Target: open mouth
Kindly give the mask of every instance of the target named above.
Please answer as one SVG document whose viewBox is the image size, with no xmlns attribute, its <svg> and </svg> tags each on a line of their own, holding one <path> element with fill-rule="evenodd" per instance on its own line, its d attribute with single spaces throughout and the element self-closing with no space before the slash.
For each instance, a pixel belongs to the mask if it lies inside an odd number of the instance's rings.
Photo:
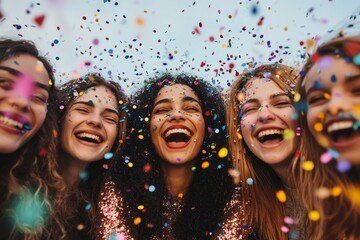
<svg viewBox="0 0 360 240">
<path fill-rule="evenodd" d="M 284 130 L 278 129 L 265 129 L 267 130 L 260 131 L 257 136 L 258 139 L 260 143 L 264 144 L 268 144 L 277 143 L 283 141 L 284 137 L 283 136 Z"/>
<path fill-rule="evenodd" d="M 99 137 L 98 135 L 97 135 L 84 132 L 81 132 L 76 134 L 76 137 L 81 140 L 84 141 L 92 143 L 96 143 L 98 144 L 102 142 L 103 140 L 100 135 Z"/>
<path fill-rule="evenodd" d="M 27 130 L 25 131 L 31 130 L 31 129 L 30 125 L 26 123 L 22 123 L 9 117 L 2 115 L 0 115 L 0 123 L 6 125 L 10 127 L 12 127 L 16 128 L 20 130 Z"/>
<path fill-rule="evenodd" d="M 348 120 L 339 121 L 330 123 L 327 127 L 326 130 L 329 137 L 333 142 L 342 142 L 347 141 L 358 134 L 360 129 L 359 128 L 354 126 L 355 121 L 353 120 L 348 119 Z"/>
<path fill-rule="evenodd" d="M 171 129 L 166 132 L 165 131 L 164 138 L 167 143 L 178 143 L 180 142 L 185 143 L 189 142 L 190 138 L 191 138 L 192 134 L 189 130 L 181 128 L 174 128 L 176 129 Z"/>
</svg>

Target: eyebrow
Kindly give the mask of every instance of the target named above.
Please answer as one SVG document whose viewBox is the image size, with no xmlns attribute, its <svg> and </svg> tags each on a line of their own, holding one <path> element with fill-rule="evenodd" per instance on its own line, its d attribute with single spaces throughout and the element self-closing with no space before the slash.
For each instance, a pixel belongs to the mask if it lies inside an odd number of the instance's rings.
<svg viewBox="0 0 360 240">
<path fill-rule="evenodd" d="M 346 76 L 345 81 L 346 85 L 348 83 L 351 83 L 352 82 L 360 79 L 360 74 L 358 74 L 356 75 Z"/>
<path fill-rule="evenodd" d="M 78 102 L 74 102 L 72 106 L 76 105 L 77 104 L 81 104 L 86 105 L 90 107 L 94 108 L 94 103 L 90 104 L 88 103 L 90 102 L 82 101 L 76 101 Z M 117 115 L 121 114 L 116 110 L 110 108 L 106 108 L 105 110 L 106 112 L 115 113 Z"/>
<path fill-rule="evenodd" d="M 201 106 L 200 102 L 194 98 L 189 96 L 186 96 L 182 98 L 182 102 L 195 102 L 199 104 Z M 162 99 L 158 101 L 154 104 L 154 108 L 158 105 L 164 103 L 171 103 L 172 100 L 168 98 L 163 98 L 165 99 Z"/>
<path fill-rule="evenodd" d="M 269 96 L 270 99 L 274 99 L 278 97 L 285 96 L 289 98 L 290 98 L 289 95 L 289 94 L 282 92 L 278 92 L 280 93 L 275 93 Z M 260 102 L 257 100 L 259 99 L 253 98 L 251 99 L 250 99 L 242 104 L 243 105 L 250 103 Z"/>
<path fill-rule="evenodd" d="M 17 77 L 22 75 L 22 73 L 15 69 L 9 67 L 1 66 L 0 65 L 0 69 L 5 71 L 12 75 Z M 45 89 L 43 90 L 49 91 L 50 89 L 50 87 L 49 86 L 36 81 L 35 85 L 40 88 Z"/>
</svg>

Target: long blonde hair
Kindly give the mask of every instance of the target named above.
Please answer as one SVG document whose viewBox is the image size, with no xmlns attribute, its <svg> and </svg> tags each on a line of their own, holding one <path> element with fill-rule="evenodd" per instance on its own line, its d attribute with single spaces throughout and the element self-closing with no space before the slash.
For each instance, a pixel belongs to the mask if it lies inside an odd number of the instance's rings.
<svg viewBox="0 0 360 240">
<path fill-rule="evenodd" d="M 251 203 L 245 208 L 248 210 L 247 215 L 249 223 L 252 227 L 255 223 L 259 239 L 272 239 L 276 240 L 283 239 L 287 239 L 287 235 L 280 230 L 285 216 L 285 206 L 276 197 L 276 191 L 284 187 L 282 182 L 271 166 L 265 163 L 253 155 L 241 136 L 239 109 L 243 103 L 238 100 L 238 94 L 245 85 L 249 79 L 256 77 L 263 78 L 268 78 L 275 82 L 280 88 L 291 95 L 292 89 L 295 85 L 295 81 L 298 72 L 294 69 L 282 64 L 261 65 L 250 72 L 240 75 L 232 84 L 229 95 L 227 114 L 227 124 L 229 131 L 229 146 L 233 162 L 240 175 L 240 180 L 242 184 L 242 192 L 244 200 Z M 246 183 L 248 178 L 253 179 L 253 186 Z"/>
<path fill-rule="evenodd" d="M 320 162 L 321 154 L 325 153 L 326 149 L 320 146 L 318 142 L 310 132 L 310 127 L 307 123 L 306 101 L 305 97 L 306 93 L 304 85 L 304 79 L 307 73 L 314 64 L 315 57 L 309 58 L 304 66 L 296 86 L 296 91 L 302 97 L 298 104 L 299 113 L 299 122 L 301 129 L 301 138 L 299 150 L 302 156 L 294 162 L 293 169 L 293 173 L 296 179 L 297 188 L 301 190 L 302 198 L 304 205 L 308 212 L 313 211 L 317 211 L 320 215 L 319 221 L 309 221 L 310 226 L 309 231 L 311 239 L 334 239 L 339 238 L 354 239 L 360 237 L 360 206 L 349 199 L 349 194 L 351 194 L 356 184 L 360 182 L 359 166 L 354 167 L 350 172 L 346 173 L 339 172 L 336 167 L 336 161 L 332 161 L 326 164 Z M 352 58 L 359 54 L 360 44 L 360 36 L 343 38 L 330 41 L 319 47 L 314 56 L 332 55 L 344 58 Z M 332 196 L 325 198 L 318 197 L 317 191 L 321 189 L 326 189 L 333 192 Z M 314 163 L 314 168 L 311 172 L 302 170 L 303 162 L 310 160 Z M 341 190 L 340 196 L 334 192 Z"/>
</svg>

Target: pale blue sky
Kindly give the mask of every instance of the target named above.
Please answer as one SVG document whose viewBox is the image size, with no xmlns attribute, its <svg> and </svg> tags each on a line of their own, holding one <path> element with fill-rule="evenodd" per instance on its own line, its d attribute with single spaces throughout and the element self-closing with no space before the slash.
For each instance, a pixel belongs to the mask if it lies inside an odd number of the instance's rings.
<svg viewBox="0 0 360 240">
<path fill-rule="evenodd" d="M 192 73 L 226 89 L 235 77 L 235 71 L 242 72 L 248 62 L 267 63 L 282 60 L 285 64 L 300 65 L 303 60 L 304 49 L 299 43 L 316 37 L 321 42 L 333 36 L 332 30 L 338 31 L 351 20 L 350 16 L 355 13 L 359 22 L 359 4 L 357 0 L 270 0 L 266 1 L 238 0 L 134 0 L 48 0 L 36 1 L 14 0 L 1 0 L 0 11 L 4 17 L 0 23 L 1 37 L 22 38 L 33 40 L 56 68 L 56 75 L 59 83 L 89 72 L 100 72 L 107 78 L 118 80 L 127 93 L 132 93 L 145 78 L 153 76 L 155 71 L 169 70 L 175 72 L 182 71 Z M 34 18 L 45 14 L 43 25 L 39 26 L 35 23 Z M 357 25 L 350 30 L 360 33 L 360 29 Z M 142 19 L 143 25 L 137 24 L 137 19 Z M 272 52 L 277 56 L 269 60 Z M 214 41 L 210 41 L 209 37 L 214 37 Z M 228 70 L 233 65 L 232 72 Z"/>
</svg>

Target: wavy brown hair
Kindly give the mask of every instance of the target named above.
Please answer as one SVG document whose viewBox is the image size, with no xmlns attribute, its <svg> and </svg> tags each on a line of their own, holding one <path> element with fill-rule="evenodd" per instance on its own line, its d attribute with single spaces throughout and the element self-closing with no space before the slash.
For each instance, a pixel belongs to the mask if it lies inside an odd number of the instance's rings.
<svg viewBox="0 0 360 240">
<path fill-rule="evenodd" d="M 90 163 L 85 170 L 89 177 L 85 180 L 80 181 L 76 186 L 68 186 L 69 191 L 67 197 L 64 198 L 65 211 L 63 216 L 66 220 L 66 226 L 69 228 L 68 235 L 71 239 L 77 239 L 81 238 L 90 239 L 96 224 L 95 215 L 97 211 L 97 203 L 100 191 L 108 171 L 102 166 L 107 163 L 111 167 L 119 157 L 123 149 L 126 133 L 127 117 L 126 110 L 127 98 L 125 94 L 118 83 L 105 79 L 98 74 L 91 73 L 81 78 L 72 80 L 60 87 L 58 106 L 59 111 L 60 132 L 67 114 L 67 110 L 71 107 L 78 95 L 78 93 L 85 92 L 87 89 L 98 86 L 103 86 L 109 89 L 115 96 L 118 104 L 117 109 L 119 113 L 118 134 L 111 150 L 113 154 L 112 160 L 103 159 Z M 84 224 L 84 229 L 75 229 L 80 224 Z M 64 170 L 64 162 L 62 162 L 62 167 Z M 90 207 L 88 211 L 86 206 Z M 60 154 L 63 149 L 60 149 Z"/>
<path fill-rule="evenodd" d="M 254 155 L 243 139 L 241 133 L 241 112 L 242 102 L 238 99 L 238 95 L 250 79 L 257 78 L 268 78 L 275 82 L 280 88 L 292 98 L 295 85 L 295 80 L 299 72 L 288 66 L 276 63 L 268 65 L 262 65 L 251 71 L 241 74 L 232 84 L 229 91 L 227 114 L 227 123 L 229 134 L 229 148 L 232 155 L 233 164 L 239 172 L 240 180 L 242 187 L 242 194 L 244 202 L 249 201 L 250 203 L 246 208 L 250 226 L 256 226 L 256 231 L 259 239 L 267 239 L 272 240 L 287 239 L 287 235 L 280 230 L 285 216 L 285 207 L 283 203 L 280 203 L 275 194 L 279 189 L 285 189 L 280 177 L 275 172 L 270 165 L 265 163 Z M 246 184 L 248 178 L 253 178 L 253 185 Z"/>
<path fill-rule="evenodd" d="M 360 178 L 360 166 L 353 166 L 350 172 L 344 173 L 339 172 L 336 168 L 336 161 L 332 161 L 327 164 L 320 163 L 320 157 L 322 153 L 326 152 L 326 149 L 320 146 L 310 131 L 310 127 L 307 123 L 307 107 L 305 85 L 304 79 L 309 70 L 313 67 L 315 57 L 328 55 L 347 59 L 349 64 L 353 64 L 353 58 L 360 52 L 360 36 L 335 39 L 325 43 L 319 47 L 312 57 L 308 59 L 302 70 L 296 88 L 296 92 L 300 93 L 301 99 L 297 105 L 299 112 L 299 123 L 301 127 L 301 140 L 300 147 L 301 157 L 294 162 L 293 170 L 295 177 L 299 179 L 296 182 L 301 191 L 304 204 L 308 211 L 317 210 L 320 214 L 320 220 L 317 222 L 310 222 L 310 229 L 311 239 L 336 239 L 340 238 L 353 239 L 358 239 L 360 236 L 360 206 L 349 200 L 349 192 L 356 184 L 359 188 Z M 316 196 L 316 191 L 321 188 L 331 189 L 336 186 L 340 186 L 342 192 L 339 196 L 322 199 Z M 306 171 L 302 170 L 302 166 L 305 160 L 312 160 L 314 164 L 314 171 Z"/>
<path fill-rule="evenodd" d="M 6 225 L 1 224 L 2 228 L 0 236 L 7 235 L 7 239 L 48 239 L 61 238 L 64 233 L 64 228 L 55 211 L 60 205 L 62 192 L 65 191 L 64 182 L 58 172 L 58 167 L 56 155 L 57 150 L 58 140 L 56 136 L 58 131 L 56 112 L 56 103 L 55 80 L 52 67 L 48 61 L 41 55 L 36 47 L 32 42 L 23 40 L 17 40 L 5 39 L 0 41 L 0 62 L 21 54 L 31 55 L 42 62 L 51 80 L 47 110 L 47 114 L 44 123 L 37 133 L 33 136 L 31 140 L 24 144 L 21 148 L 10 154 L 0 154 L 1 162 L 0 214 Z M 43 215 L 38 214 L 31 224 L 23 224 L 18 217 L 19 213 L 14 210 L 16 203 L 24 203 L 24 200 L 33 201 L 31 206 L 36 205 L 42 209 Z"/>
</svg>

